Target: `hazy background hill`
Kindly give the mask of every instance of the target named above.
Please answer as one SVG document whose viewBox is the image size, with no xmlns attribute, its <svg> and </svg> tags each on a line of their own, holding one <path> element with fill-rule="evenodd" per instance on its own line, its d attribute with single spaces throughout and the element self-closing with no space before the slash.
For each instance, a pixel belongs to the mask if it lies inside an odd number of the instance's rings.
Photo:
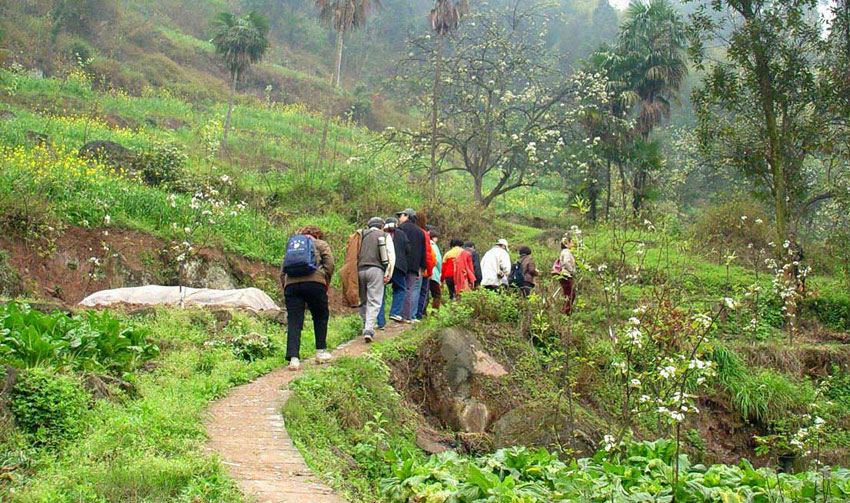
<svg viewBox="0 0 850 503">
<path fill-rule="evenodd" d="M 283 103 L 301 102 L 322 110 L 330 100 L 339 111 L 352 107 L 368 111 L 360 117 L 371 127 L 381 127 L 401 119 L 383 105 L 382 85 L 404 53 L 408 36 L 428 30 L 426 15 L 433 5 L 428 1 L 384 0 L 366 27 L 346 36 L 342 78 L 344 91 L 336 92 L 329 85 L 333 71 L 334 31 L 321 24 L 312 0 L 166 0 L 154 2 L 138 0 L 13 0 L 0 3 L 0 65 L 15 63 L 40 70 L 46 76 L 54 76 L 84 60 L 97 85 L 103 88 L 120 88 L 132 95 L 140 95 L 146 87 L 166 88 L 190 101 L 212 101 L 226 96 L 228 76 L 211 43 L 210 19 L 218 12 L 256 10 L 270 19 L 270 50 L 262 63 L 253 67 L 239 86 L 241 92 Z M 569 68 L 603 42 L 613 41 L 617 33 L 617 11 L 604 0 L 558 0 L 558 11 L 563 21 L 547 35 L 547 43 L 561 55 L 563 67 Z M 506 2 L 497 0 L 488 4 L 492 5 Z"/>
</svg>

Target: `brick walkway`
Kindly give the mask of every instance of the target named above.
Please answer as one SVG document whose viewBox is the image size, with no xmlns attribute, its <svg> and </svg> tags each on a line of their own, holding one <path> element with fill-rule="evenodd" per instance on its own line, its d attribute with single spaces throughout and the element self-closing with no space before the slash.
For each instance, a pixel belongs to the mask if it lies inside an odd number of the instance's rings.
<svg viewBox="0 0 850 503">
<path fill-rule="evenodd" d="M 211 405 L 205 428 L 209 437 L 208 448 L 219 456 L 221 461 L 244 495 L 259 503 L 343 503 L 342 499 L 313 475 L 287 433 L 280 411 L 288 396 L 287 385 L 302 372 L 291 372 L 284 367 L 269 373 L 247 384 L 235 388 L 225 397 Z M 335 349 L 334 356 L 356 356 L 368 351 L 368 347 L 360 337 Z M 391 322 L 386 331 L 378 333 L 377 341 L 395 336 L 408 327 Z M 305 361 L 305 367 L 313 362 Z"/>
</svg>

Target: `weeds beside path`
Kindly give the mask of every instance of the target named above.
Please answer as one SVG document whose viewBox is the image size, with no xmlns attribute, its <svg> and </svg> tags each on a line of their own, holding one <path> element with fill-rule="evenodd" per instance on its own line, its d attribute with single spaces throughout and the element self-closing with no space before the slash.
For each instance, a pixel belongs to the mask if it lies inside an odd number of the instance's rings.
<svg viewBox="0 0 850 503">
<path fill-rule="evenodd" d="M 288 384 L 304 372 L 291 372 L 283 366 L 250 383 L 238 387 L 210 407 L 206 430 L 209 437 L 208 448 L 219 456 L 229 475 L 233 478 L 244 495 L 255 498 L 258 503 L 342 503 L 342 499 L 313 475 L 287 433 L 280 411 L 289 396 Z M 334 356 L 357 356 L 370 350 L 361 337 L 336 347 Z M 391 338 L 403 332 L 409 326 L 390 323 L 386 331 L 377 333 L 376 342 Z M 312 359 L 305 362 L 312 365 Z"/>
</svg>

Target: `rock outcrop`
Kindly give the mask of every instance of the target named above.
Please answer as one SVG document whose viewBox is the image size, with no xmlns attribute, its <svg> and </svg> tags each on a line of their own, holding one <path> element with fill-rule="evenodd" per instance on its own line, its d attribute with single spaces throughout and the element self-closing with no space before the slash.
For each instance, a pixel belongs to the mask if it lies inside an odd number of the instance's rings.
<svg viewBox="0 0 850 503">
<path fill-rule="evenodd" d="M 465 330 L 452 328 L 442 331 L 436 341 L 437 346 L 434 360 L 437 367 L 428 375 L 428 389 L 425 398 L 431 411 L 447 426 L 456 431 L 467 433 L 484 433 L 490 426 L 493 420 L 505 411 L 506 404 L 494 402 L 484 390 L 487 380 L 498 379 L 508 374 L 506 369 L 484 350 L 474 334 Z"/>
</svg>

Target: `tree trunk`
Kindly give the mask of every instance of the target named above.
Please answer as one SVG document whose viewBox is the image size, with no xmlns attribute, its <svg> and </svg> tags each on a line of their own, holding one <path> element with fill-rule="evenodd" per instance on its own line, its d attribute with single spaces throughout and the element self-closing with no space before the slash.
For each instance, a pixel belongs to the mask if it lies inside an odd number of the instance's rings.
<svg viewBox="0 0 850 503">
<path fill-rule="evenodd" d="M 239 72 L 238 69 L 234 71 L 226 117 L 224 126 L 223 137 L 221 143 L 221 149 L 222 153 L 226 152 L 227 141 L 228 137 L 231 119 L 232 111 L 234 103 L 236 87 Z"/>
<path fill-rule="evenodd" d="M 643 202 L 646 179 L 646 174 L 645 167 L 642 163 L 638 163 L 634 168 L 635 171 L 633 181 L 633 202 L 632 200 L 633 211 L 636 216 L 641 212 Z"/>
<path fill-rule="evenodd" d="M 483 176 L 473 175 L 474 187 L 474 200 L 482 207 L 486 207 L 483 195 Z"/>
<path fill-rule="evenodd" d="M 322 134 L 319 150 L 317 162 L 317 168 L 321 168 L 321 165 L 323 161 L 326 145 L 330 119 L 331 115 L 331 106 L 330 102 L 327 107 L 327 108 Z"/>
<path fill-rule="evenodd" d="M 437 39 L 437 46 L 435 68 L 435 78 L 433 87 L 432 102 L 432 117 L 431 132 L 432 132 L 430 157 L 431 165 L 431 195 L 432 201 L 436 199 L 438 173 L 436 160 L 437 142 L 438 106 L 438 98 L 441 75 L 443 36 L 438 34 Z"/>
<path fill-rule="evenodd" d="M 605 218 L 606 222 L 609 220 L 611 203 L 612 191 L 612 184 L 611 161 L 609 158 L 607 161 L 607 188 L 605 208 Z"/>
<path fill-rule="evenodd" d="M 341 70 L 343 47 L 343 30 L 342 26 L 340 26 L 337 33 L 336 48 L 336 61 L 334 78 L 333 83 L 333 87 L 339 87 L 341 78 Z"/>
<path fill-rule="evenodd" d="M 780 144 L 775 105 L 774 91 L 771 79 L 771 70 L 767 55 L 758 38 L 757 34 L 753 32 L 753 53 L 761 98 L 761 104 L 764 117 L 768 144 L 767 160 L 773 181 L 773 191 L 775 211 L 776 228 L 779 240 L 784 241 L 787 237 L 789 216 L 787 182 L 783 156 L 780 152 Z"/>
<path fill-rule="evenodd" d="M 592 222 L 596 222 L 598 216 L 597 211 L 599 195 L 599 180 L 595 175 L 599 173 L 595 166 L 589 180 L 588 189 L 589 215 Z"/>
</svg>

